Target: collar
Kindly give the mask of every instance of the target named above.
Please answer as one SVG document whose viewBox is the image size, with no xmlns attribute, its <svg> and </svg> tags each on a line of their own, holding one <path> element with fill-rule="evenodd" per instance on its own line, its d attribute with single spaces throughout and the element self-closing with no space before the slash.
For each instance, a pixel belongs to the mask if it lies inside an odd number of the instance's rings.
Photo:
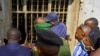
<svg viewBox="0 0 100 56">
<path fill-rule="evenodd" d="M 6 46 L 7 47 L 13 49 L 21 45 L 18 44 L 20 43 L 14 42 L 8 42 Z"/>
<path fill-rule="evenodd" d="M 62 22 L 57 22 L 53 25 L 51 26 L 54 26 L 58 25 Z"/>
<path fill-rule="evenodd" d="M 51 24 L 43 22 L 44 23 L 39 23 L 35 25 L 34 24 L 35 30 L 45 29 L 43 30 L 45 30 L 50 28 L 51 26 Z"/>
</svg>

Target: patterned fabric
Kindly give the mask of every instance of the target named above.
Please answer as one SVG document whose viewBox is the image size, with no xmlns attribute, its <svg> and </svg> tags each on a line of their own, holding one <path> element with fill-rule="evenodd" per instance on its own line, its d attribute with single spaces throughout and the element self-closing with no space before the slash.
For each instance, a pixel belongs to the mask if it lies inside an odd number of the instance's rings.
<svg viewBox="0 0 100 56">
<path fill-rule="evenodd" d="M 81 44 L 82 43 L 78 43 L 78 45 L 77 43 L 72 54 L 72 56 L 88 56 L 88 55 L 87 51 L 83 50 Z"/>
</svg>

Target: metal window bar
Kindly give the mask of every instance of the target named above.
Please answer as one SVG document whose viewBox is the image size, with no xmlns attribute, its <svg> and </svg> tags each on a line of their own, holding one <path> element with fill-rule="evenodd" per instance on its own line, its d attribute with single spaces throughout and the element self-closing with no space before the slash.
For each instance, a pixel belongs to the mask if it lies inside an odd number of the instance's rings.
<svg viewBox="0 0 100 56">
<path fill-rule="evenodd" d="M 31 15 L 31 44 L 33 40 L 33 24 L 32 13 Z"/>
<path fill-rule="evenodd" d="M 52 0 L 48 0 L 48 6 L 47 4 L 48 8 L 48 12 L 51 12 L 51 6 Z"/>
<path fill-rule="evenodd" d="M 63 11 L 63 16 L 62 23 L 63 21 L 65 24 L 64 18 L 65 20 L 64 15 L 65 17 L 64 11 L 65 13 L 65 4 L 66 0 L 64 0 Z M 67 16 L 67 15 L 66 14 L 66 16 Z"/>
<path fill-rule="evenodd" d="M 17 30 L 19 27 L 19 20 L 18 17 L 19 19 L 18 15 L 20 14 L 17 13 Z M 18 10 L 19 7 L 18 6 L 18 0 L 17 1 L 17 12 Z"/>
<path fill-rule="evenodd" d="M 43 0 L 42 7 L 42 13 L 44 11 L 44 0 Z M 42 14 L 42 15 L 43 15 L 44 14 Z"/>
<path fill-rule="evenodd" d="M 26 35 L 25 44 L 26 44 L 28 38 L 27 29 L 27 16 L 25 12 L 25 31 Z"/>
<path fill-rule="evenodd" d="M 24 5 L 28 5 L 26 4 L 27 3 L 27 0 L 23 0 L 24 4 L 23 4 L 23 11 L 19 11 L 19 6 L 18 6 L 19 3 L 18 4 L 19 0 L 17 0 L 17 11 L 12 11 L 12 13 L 17 13 L 17 28 L 19 28 L 19 22 L 20 20 L 19 20 L 19 16 L 18 15 L 19 15 L 19 13 L 24 13 L 25 14 L 25 33 L 26 33 L 26 37 L 28 37 L 29 35 L 31 35 L 31 38 L 35 37 L 33 36 L 35 33 L 33 32 L 34 29 L 33 29 L 33 21 L 34 19 L 40 16 L 44 17 L 48 13 L 52 11 L 56 12 L 58 14 L 59 20 L 60 20 L 65 23 L 66 20 L 66 16 L 67 16 L 67 11 L 66 12 L 67 4 L 66 4 L 67 3 L 67 0 L 49 0 L 47 1 L 47 0 L 41 0 L 42 5 L 41 6 L 42 6 L 42 9 L 39 11 L 38 7 L 39 8 L 39 6 L 40 6 L 39 3 L 40 0 L 31 0 L 31 10 L 29 11 L 27 10 L 27 6 Z M 30 13 L 31 16 L 30 21 L 27 21 L 27 13 Z M 30 25 L 27 25 L 27 22 L 31 22 L 31 24 Z M 29 34 L 29 32 L 28 32 L 29 30 L 27 28 L 30 27 L 30 34 Z M 34 2 L 36 2 L 35 4 Z M 46 4 L 46 2 L 48 3 Z M 52 5 L 54 5 L 53 7 Z M 58 3 L 58 2 L 60 2 Z M 61 5 L 63 5 L 61 6 Z M 57 6 L 59 6 L 57 7 Z M 48 7 L 46 8 L 46 7 Z M 48 9 L 46 10 L 46 9 Z M 52 10 L 52 9 L 54 9 Z M 64 9 L 62 10 L 62 9 Z M 61 15 L 63 15 L 61 16 Z M 31 41 L 32 42 L 32 40 Z M 62 3 L 61 2 L 62 2 Z M 62 7 L 63 6 L 63 7 Z"/>
<path fill-rule="evenodd" d="M 33 0 L 31 0 L 31 10 L 32 12 L 33 4 Z"/>
<path fill-rule="evenodd" d="M 19 8 L 18 3 L 19 5 L 18 0 L 17 1 L 17 12 Z"/>
<path fill-rule="evenodd" d="M 61 16 L 59 12 L 60 12 L 60 6 L 61 8 L 60 4 L 61 6 L 61 0 L 59 0 L 59 3 L 55 5 L 58 5 L 58 8 L 57 7 L 56 10 L 58 9 L 58 13 L 59 15 L 58 14 L 59 20 L 60 22 L 61 20 L 60 21 L 61 17 Z"/>
<path fill-rule="evenodd" d="M 55 0 L 54 12 L 55 10 L 56 12 L 56 1 L 58 0 Z"/>
<path fill-rule="evenodd" d="M 17 12 L 17 29 L 19 29 L 19 17 L 18 16 L 19 14 Z"/>
<path fill-rule="evenodd" d="M 58 11 L 59 12 L 60 12 L 61 2 L 61 0 L 59 0 L 58 9 L 57 7 Z"/>
<path fill-rule="evenodd" d="M 23 11 L 23 0 L 18 0 L 18 5 L 19 11 Z"/>
<path fill-rule="evenodd" d="M 38 4 L 39 0 L 37 0 L 37 10 L 36 10 L 38 14 L 38 9 L 39 5 Z"/>
</svg>

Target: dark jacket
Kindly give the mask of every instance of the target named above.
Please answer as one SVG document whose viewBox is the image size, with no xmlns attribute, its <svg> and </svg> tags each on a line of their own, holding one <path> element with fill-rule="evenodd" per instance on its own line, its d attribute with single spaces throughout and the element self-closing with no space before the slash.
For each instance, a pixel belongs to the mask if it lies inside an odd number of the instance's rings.
<svg viewBox="0 0 100 56">
<path fill-rule="evenodd" d="M 95 49 L 99 48 L 98 47 L 99 42 L 100 40 L 97 39 L 100 39 L 100 31 L 98 27 L 96 28 L 94 28 L 90 34 L 90 38 L 91 42 Z"/>
<path fill-rule="evenodd" d="M 21 46 L 17 43 L 8 43 L 8 44 L 4 46 L 0 46 L 0 56 L 31 56 L 31 54 L 30 50 L 26 48 Z"/>
<path fill-rule="evenodd" d="M 35 25 L 34 26 L 36 31 L 37 37 L 37 41 L 44 43 L 44 44 L 53 46 L 54 45 L 58 46 L 63 45 L 63 42 L 61 38 L 59 38 L 59 36 L 54 33 L 54 32 L 50 30 L 50 26 L 52 26 L 50 24 L 43 22 L 45 23 L 39 23 Z"/>
</svg>

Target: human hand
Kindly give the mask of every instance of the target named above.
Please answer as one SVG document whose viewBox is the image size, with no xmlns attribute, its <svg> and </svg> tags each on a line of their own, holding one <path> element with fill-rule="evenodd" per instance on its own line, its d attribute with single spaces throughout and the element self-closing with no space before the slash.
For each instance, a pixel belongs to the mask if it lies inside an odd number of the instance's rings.
<svg viewBox="0 0 100 56">
<path fill-rule="evenodd" d="M 67 37 L 66 40 L 71 41 L 73 40 L 69 37 Z"/>
</svg>

